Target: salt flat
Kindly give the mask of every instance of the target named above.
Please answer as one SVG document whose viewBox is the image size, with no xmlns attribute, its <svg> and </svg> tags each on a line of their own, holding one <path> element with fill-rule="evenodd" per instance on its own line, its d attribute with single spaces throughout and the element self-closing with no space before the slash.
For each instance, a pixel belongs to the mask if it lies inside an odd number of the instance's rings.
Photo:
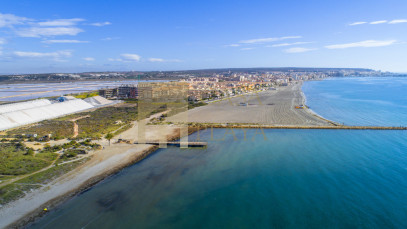
<svg viewBox="0 0 407 229">
<path fill-rule="evenodd" d="M 244 95 L 216 102 L 211 103 L 206 106 L 195 108 L 187 111 L 188 120 L 185 120 L 185 114 L 181 113 L 166 119 L 171 122 L 186 122 L 209 123 L 250 123 L 274 125 L 290 125 L 313 126 L 327 126 L 331 124 L 318 116 L 308 109 L 295 109 L 295 106 L 304 104 L 305 100 L 301 90 L 301 82 L 284 87 L 279 87 L 278 90 L 269 90 L 261 92 Z M 245 102 L 246 106 L 239 105 Z"/>
</svg>

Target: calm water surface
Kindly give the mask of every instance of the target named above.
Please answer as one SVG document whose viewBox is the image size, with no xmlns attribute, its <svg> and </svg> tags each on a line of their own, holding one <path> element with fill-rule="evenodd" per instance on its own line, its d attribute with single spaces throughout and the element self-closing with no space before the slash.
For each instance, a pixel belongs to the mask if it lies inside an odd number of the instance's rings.
<svg viewBox="0 0 407 229">
<path fill-rule="evenodd" d="M 244 131 L 235 129 L 236 141 L 230 131 L 226 134 L 224 129 L 215 129 L 212 135 L 210 130 L 200 133 L 200 139 L 210 142 L 207 149 L 185 149 L 171 148 L 159 150 L 142 162 L 128 168 L 54 210 L 35 224 L 31 228 L 351 228 L 407 228 L 407 209 L 407 132 L 401 131 L 300 130 L 265 130 L 265 137 L 255 130 L 248 130 L 244 142 Z M 190 139 L 196 139 L 198 134 L 193 134 Z"/>
<path fill-rule="evenodd" d="M 407 126 L 407 77 L 376 77 L 356 78 L 333 78 L 320 81 L 306 81 L 302 88 L 307 98 L 307 105 L 317 113 L 328 119 L 348 125 L 395 126 Z"/>
</svg>

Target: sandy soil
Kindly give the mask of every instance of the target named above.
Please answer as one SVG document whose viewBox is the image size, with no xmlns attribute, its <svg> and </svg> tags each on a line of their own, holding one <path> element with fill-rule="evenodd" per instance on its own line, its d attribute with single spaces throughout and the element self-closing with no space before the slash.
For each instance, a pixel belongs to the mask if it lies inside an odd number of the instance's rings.
<svg viewBox="0 0 407 229">
<path fill-rule="evenodd" d="M 280 87 L 277 90 L 270 90 L 252 94 L 245 95 L 212 103 L 206 106 L 200 107 L 187 111 L 188 118 L 187 122 L 210 123 L 250 123 L 274 125 L 291 125 L 312 126 L 329 125 L 331 124 L 306 109 L 295 109 L 295 106 L 302 105 L 306 102 L 301 90 L 301 83 Z M 171 122 L 185 122 L 185 114 L 178 114 L 166 119 Z M 238 103 L 247 103 L 247 106 L 242 106 Z"/>
</svg>

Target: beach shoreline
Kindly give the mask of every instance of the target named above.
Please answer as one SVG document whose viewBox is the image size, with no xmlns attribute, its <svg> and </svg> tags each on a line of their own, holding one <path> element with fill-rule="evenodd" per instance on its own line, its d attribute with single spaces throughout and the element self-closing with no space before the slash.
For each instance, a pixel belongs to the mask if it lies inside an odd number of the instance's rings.
<svg viewBox="0 0 407 229">
<path fill-rule="evenodd" d="M 303 105 L 307 106 L 306 107 L 306 111 L 315 116 L 321 119 L 330 123 L 335 126 L 340 126 L 341 124 L 332 120 L 330 120 L 324 117 L 313 110 L 307 105 L 307 98 L 303 90 L 302 91 L 302 87 L 305 82 L 304 81 L 300 87 L 300 92 L 303 99 Z M 323 80 L 319 80 L 317 81 L 321 81 Z"/>
<path fill-rule="evenodd" d="M 34 210 L 28 213 L 16 221 L 6 226 L 12 228 L 21 228 L 35 222 L 38 219 L 44 216 L 47 212 L 42 209 L 54 209 L 56 208 L 65 202 L 84 192 L 85 192 L 104 180 L 118 173 L 125 168 L 130 166 L 142 160 L 147 157 L 159 148 L 156 146 L 151 146 L 146 149 L 133 155 L 127 155 L 131 158 L 111 169 L 106 171 L 101 174 L 94 176 L 85 181 L 85 182 L 61 195 L 53 198 L 38 207 Z M 127 154 L 127 152 L 124 153 Z"/>
<path fill-rule="evenodd" d="M 106 164 L 113 163 L 113 167 L 109 169 L 103 168 L 93 172 L 96 174 L 85 174 L 90 170 L 94 169 L 97 164 L 89 167 L 83 171 L 74 170 L 67 174 L 69 176 L 75 176 L 70 179 L 63 181 L 56 179 L 58 182 L 53 182 L 44 189 L 36 190 L 28 194 L 24 197 L 4 206 L 0 210 L 0 228 L 21 228 L 33 222 L 47 213 L 44 209 L 46 208 L 50 210 L 54 208 L 75 196 L 91 188 L 98 183 L 111 176 L 119 172 L 123 169 L 140 161 L 158 149 L 158 147 L 151 145 L 139 148 L 131 148 L 122 153 L 119 153 L 117 158 L 111 157 L 112 161 Z M 82 167 L 87 165 L 85 163 Z"/>
</svg>

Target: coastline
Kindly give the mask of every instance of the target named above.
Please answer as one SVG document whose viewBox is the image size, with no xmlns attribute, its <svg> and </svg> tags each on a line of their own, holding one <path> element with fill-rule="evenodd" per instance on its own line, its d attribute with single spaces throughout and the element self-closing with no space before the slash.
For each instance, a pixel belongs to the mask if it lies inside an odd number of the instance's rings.
<svg viewBox="0 0 407 229">
<path fill-rule="evenodd" d="M 98 163 L 82 172 L 76 171 L 72 171 L 66 175 L 71 177 L 71 179 L 64 181 L 55 182 L 40 190 L 37 190 L 20 199 L 2 207 L 0 210 L 0 228 L 20 228 L 25 226 L 46 214 L 43 210 L 45 208 L 52 209 L 84 191 L 89 189 L 101 181 L 119 172 L 123 169 L 140 161 L 158 149 L 158 146 L 146 145 L 141 150 L 138 148 L 132 148 L 128 149 L 124 152 L 114 156 L 108 159 L 118 162 L 113 167 L 107 170 L 103 170 L 106 168 L 99 168 L 99 171 L 92 171 L 97 174 L 85 174 L 91 170 L 97 170 Z M 62 188 L 66 188 L 66 190 L 61 191 Z"/>
<path fill-rule="evenodd" d="M 307 103 L 307 99 L 305 94 L 302 89 L 302 87 L 305 82 L 305 81 L 301 83 L 300 88 L 300 93 L 302 97 L 303 100 L 302 104 L 306 106 L 306 108 L 305 110 L 312 115 L 321 119 L 335 126 L 341 126 L 341 124 L 337 122 L 330 120 L 322 116 L 313 110 L 308 107 Z"/>
<path fill-rule="evenodd" d="M 47 212 L 41 209 L 47 208 L 48 209 L 53 209 L 76 196 L 90 189 L 97 184 L 107 178 L 112 176 L 116 174 L 125 168 L 134 164 L 142 160 L 147 157 L 159 148 L 156 146 L 151 146 L 146 149 L 133 155 L 127 155 L 129 159 L 120 164 L 116 165 L 115 167 L 100 174 L 92 177 L 76 187 L 59 196 L 55 197 L 40 205 L 40 206 L 23 216 L 15 217 L 14 222 L 5 226 L 5 227 L 16 228 L 21 228 L 30 224 L 34 222 L 39 218 L 43 217 Z M 131 153 L 132 148 L 123 154 Z M 0 224 L 0 228 L 5 225 Z"/>
</svg>

